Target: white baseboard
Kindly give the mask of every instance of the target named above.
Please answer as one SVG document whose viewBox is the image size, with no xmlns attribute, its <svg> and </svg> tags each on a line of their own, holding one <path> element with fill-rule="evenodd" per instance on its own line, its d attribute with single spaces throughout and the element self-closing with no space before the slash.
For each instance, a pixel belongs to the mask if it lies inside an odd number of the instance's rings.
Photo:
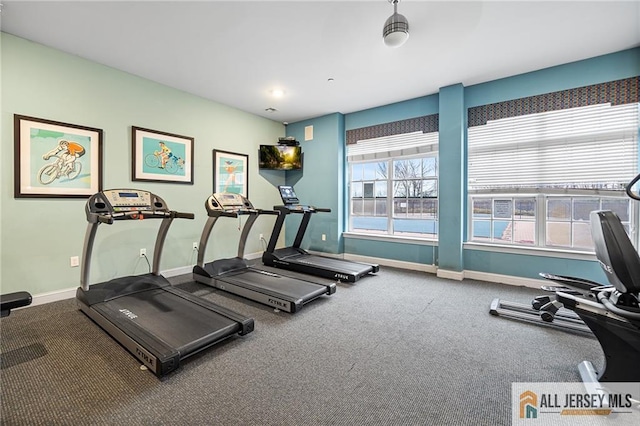
<svg viewBox="0 0 640 426">
<path fill-rule="evenodd" d="M 66 289 L 43 293 L 32 296 L 32 302 L 30 306 L 34 306 L 41 305 L 53 302 L 58 301 L 74 298 L 78 287 L 73 287 Z"/>
<path fill-rule="evenodd" d="M 404 269 L 435 273 L 437 269 L 435 265 L 422 264 L 411 262 L 401 261 L 389 259 L 363 256 L 353 254 L 345 253 L 343 259 L 359 262 L 379 265 Z"/>
<path fill-rule="evenodd" d="M 539 289 L 543 285 L 549 285 L 549 281 L 537 279 L 527 278 L 505 275 L 474 271 L 469 270 L 464 272 L 465 279 L 466 278 L 477 280 L 518 286 L 522 286 L 530 288 Z"/>
<path fill-rule="evenodd" d="M 462 281 L 465 277 L 465 273 L 463 270 L 462 272 L 456 271 L 451 271 L 438 268 L 436 274 L 437 277 L 447 279 L 459 281 Z"/>
<path fill-rule="evenodd" d="M 262 256 L 263 252 L 256 252 L 254 253 L 246 254 L 244 258 L 248 260 L 253 260 L 257 259 L 262 258 Z"/>
<path fill-rule="evenodd" d="M 190 266 L 187 266 L 176 268 L 171 269 L 163 271 L 160 272 L 161 275 L 168 278 L 182 275 L 189 274 L 193 272 L 193 265 Z"/>
<path fill-rule="evenodd" d="M 74 298 L 78 287 L 69 288 L 38 294 L 32 296 L 32 304 L 21 309 L 53 302 Z M 168 278 L 191 273 L 193 269 L 193 266 L 187 266 L 166 270 L 161 272 L 161 275 Z"/>
<path fill-rule="evenodd" d="M 382 258 L 363 256 L 346 253 L 343 255 L 329 255 L 327 256 L 342 258 L 358 262 L 376 264 L 403 269 L 419 271 L 436 274 L 437 277 L 461 281 L 466 278 L 476 280 L 520 286 L 538 289 L 542 286 L 549 283 L 544 280 L 526 278 L 468 270 L 461 272 L 438 269 L 437 266 Z M 33 295 L 33 300 L 31 306 L 35 306 L 58 301 L 74 298 L 76 293 L 77 287 L 73 287 L 65 289 Z M 168 278 L 192 273 L 193 265 L 170 269 L 161 272 L 162 275 Z M 246 258 L 252 260 L 262 257 L 262 252 L 247 254 Z M 19 308 L 24 309 L 29 307 Z"/>
<path fill-rule="evenodd" d="M 343 258 L 350 260 L 366 263 L 376 263 L 382 266 L 389 266 L 404 269 L 422 271 L 436 274 L 437 277 L 454 280 L 461 281 L 466 278 L 475 280 L 519 286 L 538 289 L 543 285 L 550 284 L 545 280 L 527 278 L 468 270 L 460 272 L 440 269 L 435 265 L 428 265 L 411 262 L 399 261 L 388 259 L 363 256 L 345 253 Z"/>
</svg>

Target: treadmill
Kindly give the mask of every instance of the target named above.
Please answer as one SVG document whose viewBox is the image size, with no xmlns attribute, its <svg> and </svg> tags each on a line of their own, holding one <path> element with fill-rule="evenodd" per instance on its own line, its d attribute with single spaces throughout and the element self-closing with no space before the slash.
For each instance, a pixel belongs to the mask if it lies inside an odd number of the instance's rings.
<svg viewBox="0 0 640 426">
<path fill-rule="evenodd" d="M 330 295 L 336 292 L 336 283 L 321 283 L 289 277 L 249 266 L 244 258 L 244 251 L 248 235 L 256 219 L 262 214 L 279 214 L 275 211 L 257 210 L 246 197 L 239 194 L 229 193 L 213 193 L 204 203 L 209 216 L 202 233 L 199 245 L 197 265 L 193 268 L 193 276 L 196 281 L 249 299 L 289 313 L 294 313 L 298 311 L 306 304 L 324 295 Z M 207 244 L 213 227 L 220 217 L 237 218 L 242 215 L 248 215 L 248 219 L 242 230 L 239 243 L 237 257 L 225 259 L 219 259 L 205 264 L 204 259 Z"/>
<path fill-rule="evenodd" d="M 93 320 L 157 376 L 161 377 L 178 368 L 182 360 L 203 350 L 235 334 L 245 335 L 254 329 L 254 320 L 238 314 L 172 286 L 168 280 L 159 274 L 160 259 L 167 231 L 174 218 L 194 219 L 194 214 L 171 211 L 161 197 L 147 191 L 134 189 L 112 189 L 99 192 L 90 197 L 85 208 L 88 224 L 84 242 L 81 275 L 81 286 L 77 291 L 76 297 L 80 310 Z M 103 223 L 112 224 L 119 220 L 162 219 L 155 243 L 152 273 L 116 278 L 105 282 L 89 285 L 91 255 L 98 226 Z"/>
<path fill-rule="evenodd" d="M 330 212 L 330 209 L 302 205 L 301 206 L 292 186 L 278 186 L 284 206 L 273 206 L 280 213 L 277 219 L 266 250 L 263 254 L 262 260 L 265 265 L 338 280 L 352 283 L 369 274 L 379 272 L 379 265 L 355 262 L 342 259 L 310 254 L 300 247 L 303 238 L 312 214 L 319 212 Z M 292 246 L 276 249 L 275 247 L 285 219 L 291 213 L 304 214 Z"/>
</svg>

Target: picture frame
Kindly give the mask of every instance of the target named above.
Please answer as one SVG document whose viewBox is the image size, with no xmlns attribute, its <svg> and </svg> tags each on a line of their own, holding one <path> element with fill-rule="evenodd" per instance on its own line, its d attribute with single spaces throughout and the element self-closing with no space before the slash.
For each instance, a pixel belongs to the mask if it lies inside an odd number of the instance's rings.
<svg viewBox="0 0 640 426">
<path fill-rule="evenodd" d="M 132 181 L 162 182 L 167 183 L 189 184 L 194 185 L 194 138 L 186 136 L 134 126 L 132 126 Z"/>
<path fill-rule="evenodd" d="M 22 115 L 14 113 L 14 198 L 87 198 L 102 190 L 102 152 L 103 130 L 95 128 Z"/>
<path fill-rule="evenodd" d="M 245 154 L 231 152 L 219 150 L 213 150 L 213 193 L 224 192 L 236 193 L 248 198 L 248 162 L 249 156 Z"/>
</svg>

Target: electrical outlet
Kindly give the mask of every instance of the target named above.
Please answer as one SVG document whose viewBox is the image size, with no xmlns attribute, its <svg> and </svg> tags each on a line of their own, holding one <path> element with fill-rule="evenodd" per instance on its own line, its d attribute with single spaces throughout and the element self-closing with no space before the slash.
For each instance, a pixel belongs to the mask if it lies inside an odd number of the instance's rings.
<svg viewBox="0 0 640 426">
<path fill-rule="evenodd" d="M 70 258 L 70 267 L 78 267 L 79 265 L 79 257 L 77 256 L 73 256 L 71 257 Z"/>
<path fill-rule="evenodd" d="M 192 245 L 193 250 L 198 250 L 198 242 L 193 242 Z"/>
<path fill-rule="evenodd" d="M 323 240 L 321 241 L 326 241 L 326 234 L 322 234 L 321 239 Z"/>
<path fill-rule="evenodd" d="M 140 257 L 145 257 L 146 255 L 146 248 L 141 248 L 139 254 Z"/>
<path fill-rule="evenodd" d="M 261 232 L 259 235 L 259 239 L 261 242 L 264 238 L 264 236 Z"/>
</svg>

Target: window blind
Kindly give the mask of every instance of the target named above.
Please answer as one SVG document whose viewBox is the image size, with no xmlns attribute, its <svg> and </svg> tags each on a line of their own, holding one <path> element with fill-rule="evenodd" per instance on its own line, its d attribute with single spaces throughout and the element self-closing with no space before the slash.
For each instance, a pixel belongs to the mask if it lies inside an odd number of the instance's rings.
<svg viewBox="0 0 640 426">
<path fill-rule="evenodd" d="M 347 153 L 348 161 L 364 161 L 422 154 L 437 151 L 439 132 L 434 132 L 424 133 L 421 131 L 356 141 L 356 143 L 347 145 Z"/>
<path fill-rule="evenodd" d="M 600 104 L 500 119 L 468 129 L 468 163 L 469 191 L 494 189 L 544 188 L 621 190 L 638 172 L 638 103 L 620 105 Z"/>
</svg>

